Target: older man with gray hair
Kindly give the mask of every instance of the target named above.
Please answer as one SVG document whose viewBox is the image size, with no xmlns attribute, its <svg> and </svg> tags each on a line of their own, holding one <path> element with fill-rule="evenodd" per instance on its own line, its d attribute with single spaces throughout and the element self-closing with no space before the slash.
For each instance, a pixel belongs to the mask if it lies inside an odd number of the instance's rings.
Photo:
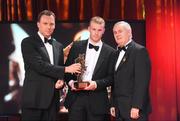
<svg viewBox="0 0 180 121">
<path fill-rule="evenodd" d="M 113 106 L 115 106 L 111 108 L 111 114 L 116 117 L 116 121 L 132 121 L 130 120 L 144 121 L 148 119 L 148 115 L 151 111 L 150 99 L 149 92 L 149 85 L 151 74 L 151 64 L 149 56 L 147 51 L 146 48 L 132 40 L 132 31 L 131 27 L 128 22 L 123 21 L 121 21 L 114 24 L 113 31 L 114 37 L 117 44 L 117 52 L 115 62 L 114 64 L 115 68 L 114 79 L 114 83 L 112 93 Z"/>
</svg>

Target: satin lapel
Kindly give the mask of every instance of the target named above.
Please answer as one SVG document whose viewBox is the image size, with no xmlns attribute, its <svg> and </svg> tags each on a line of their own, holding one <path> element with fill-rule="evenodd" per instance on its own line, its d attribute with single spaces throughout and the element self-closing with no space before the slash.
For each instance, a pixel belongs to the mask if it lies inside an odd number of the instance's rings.
<svg viewBox="0 0 180 121">
<path fill-rule="evenodd" d="M 104 44 L 103 43 L 101 51 L 96 64 L 93 75 L 94 77 L 94 73 L 95 75 L 100 67 L 101 67 L 104 60 L 106 56 L 106 52 Z"/>
<path fill-rule="evenodd" d="M 54 61 L 54 65 L 57 65 L 58 63 L 59 58 L 58 57 L 60 56 L 58 56 L 60 52 L 59 53 L 59 49 L 56 45 L 54 41 L 52 42 L 53 50 L 53 55 Z"/>
<path fill-rule="evenodd" d="M 118 50 L 116 50 L 115 56 L 115 60 L 113 61 L 117 62 L 119 54 Z"/>
<path fill-rule="evenodd" d="M 45 58 L 46 56 L 46 58 L 50 63 L 50 59 L 47 51 L 45 46 L 43 42 L 39 36 L 38 33 L 35 37 L 35 41 L 38 41 L 38 43 L 40 47 L 40 49 L 44 55 Z"/>
<path fill-rule="evenodd" d="M 83 54 L 83 53 L 86 54 L 87 44 L 88 44 L 88 40 L 83 40 L 81 46 L 80 44 L 80 48 L 78 49 L 80 49 L 80 53 Z"/>
<path fill-rule="evenodd" d="M 128 59 L 133 47 L 133 42 L 131 42 L 131 43 L 128 47 L 128 48 L 121 61 L 117 69 L 117 72 L 128 60 Z"/>
<path fill-rule="evenodd" d="M 129 54 L 128 50 L 127 50 L 120 63 L 118 66 L 117 71 L 121 68 L 123 64 L 127 61 L 128 57 L 128 52 Z"/>
<path fill-rule="evenodd" d="M 47 51 L 44 45 L 43 47 L 42 45 L 41 49 L 45 56 L 49 59 L 49 56 Z"/>
</svg>

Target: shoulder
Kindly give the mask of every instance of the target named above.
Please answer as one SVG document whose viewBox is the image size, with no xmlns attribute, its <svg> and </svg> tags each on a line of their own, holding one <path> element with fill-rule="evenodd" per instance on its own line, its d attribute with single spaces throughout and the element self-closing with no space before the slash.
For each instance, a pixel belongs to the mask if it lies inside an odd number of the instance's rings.
<svg viewBox="0 0 180 121">
<path fill-rule="evenodd" d="M 134 41 L 133 40 L 132 45 L 134 49 L 134 50 L 139 51 L 147 51 L 146 47 Z"/>
<path fill-rule="evenodd" d="M 144 46 L 136 42 L 133 42 L 136 44 L 134 44 L 137 49 L 141 49 L 146 48 Z"/>
<path fill-rule="evenodd" d="M 28 43 L 33 43 L 35 39 L 35 37 L 34 36 L 30 36 L 25 38 L 24 38 L 21 43 L 22 45 Z"/>
<path fill-rule="evenodd" d="M 57 45 L 59 46 L 63 46 L 63 44 L 58 41 L 54 38 L 52 38 L 53 42 Z"/>
<path fill-rule="evenodd" d="M 23 39 L 22 42 L 38 42 L 39 40 L 41 40 L 38 34 L 33 35 L 29 36 Z M 38 40 L 38 41 L 37 40 Z"/>
<path fill-rule="evenodd" d="M 114 48 L 107 44 L 103 42 L 103 46 L 102 47 L 109 51 L 114 52 L 116 50 Z"/>
<path fill-rule="evenodd" d="M 88 40 L 82 40 L 80 41 L 74 41 L 73 44 L 75 46 L 86 45 L 88 42 Z"/>
<path fill-rule="evenodd" d="M 149 55 L 148 51 L 145 46 L 139 44 L 135 42 L 134 43 L 134 53 L 135 51 L 134 55 L 141 57 L 148 57 L 149 59 Z"/>
<path fill-rule="evenodd" d="M 74 41 L 72 45 L 72 48 L 74 48 L 78 49 L 86 47 L 88 42 L 87 40 L 82 40 L 80 41 Z"/>
<path fill-rule="evenodd" d="M 22 41 L 29 41 L 33 39 L 33 36 L 27 36 L 29 37 L 25 37 Z"/>
</svg>

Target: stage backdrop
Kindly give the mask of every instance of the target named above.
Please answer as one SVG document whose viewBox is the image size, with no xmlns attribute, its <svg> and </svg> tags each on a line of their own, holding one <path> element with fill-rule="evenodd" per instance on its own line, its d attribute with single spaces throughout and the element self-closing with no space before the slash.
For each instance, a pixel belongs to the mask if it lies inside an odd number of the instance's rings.
<svg viewBox="0 0 180 121">
<path fill-rule="evenodd" d="M 180 0 L 145 0 L 146 10 L 146 35 L 147 39 L 146 41 L 147 47 L 149 51 L 152 62 L 152 72 L 151 89 L 151 93 L 153 109 L 150 119 L 150 121 L 180 121 L 180 31 L 179 33 L 180 25 Z"/>
</svg>

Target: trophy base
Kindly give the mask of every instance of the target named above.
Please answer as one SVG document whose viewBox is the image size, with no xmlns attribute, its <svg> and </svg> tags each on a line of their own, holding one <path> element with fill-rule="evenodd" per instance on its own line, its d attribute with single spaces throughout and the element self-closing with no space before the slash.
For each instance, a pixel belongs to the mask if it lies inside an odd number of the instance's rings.
<svg viewBox="0 0 180 121">
<path fill-rule="evenodd" d="M 87 87 L 88 85 L 89 87 L 89 82 L 74 82 L 74 87 L 77 89 L 83 89 Z"/>
</svg>

